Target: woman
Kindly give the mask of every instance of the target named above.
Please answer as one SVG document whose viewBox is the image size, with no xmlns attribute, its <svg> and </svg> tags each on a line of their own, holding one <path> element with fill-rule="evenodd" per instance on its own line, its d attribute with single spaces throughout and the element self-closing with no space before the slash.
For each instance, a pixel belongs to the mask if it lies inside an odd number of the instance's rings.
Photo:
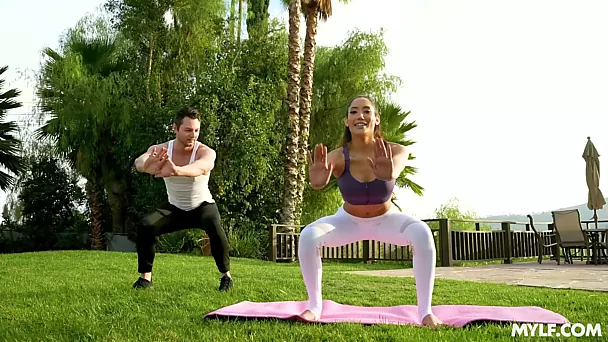
<svg viewBox="0 0 608 342">
<path fill-rule="evenodd" d="M 332 174 L 336 178 L 345 203 L 334 215 L 324 217 L 310 224 L 302 230 L 299 240 L 298 256 L 309 299 L 309 307 L 301 315 L 304 319 L 314 321 L 320 319 L 322 308 L 321 283 L 322 269 L 320 250 L 323 246 L 332 247 L 345 245 L 359 240 L 375 240 L 398 245 L 411 245 L 415 253 L 413 264 L 418 304 L 418 312 L 422 325 L 434 327 L 443 323 L 431 312 L 431 300 L 434 283 L 436 250 L 430 229 L 424 222 L 402 213 L 395 209 L 391 202 L 391 198 L 396 179 L 404 168 L 408 159 L 408 154 L 404 146 L 383 141 L 380 131 L 380 114 L 376 105 L 371 98 L 360 96 L 351 101 L 344 122 L 346 127 L 343 147 L 333 150 L 328 155 L 327 148 L 321 145 L 315 146 L 314 161 L 308 152 L 310 182 L 313 189 L 321 189 L 326 186 Z"/>
</svg>

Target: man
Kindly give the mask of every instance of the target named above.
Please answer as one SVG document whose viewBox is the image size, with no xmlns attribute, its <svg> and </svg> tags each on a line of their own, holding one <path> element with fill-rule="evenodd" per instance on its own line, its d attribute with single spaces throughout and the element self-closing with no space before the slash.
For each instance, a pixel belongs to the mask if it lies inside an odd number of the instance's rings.
<svg viewBox="0 0 608 342">
<path fill-rule="evenodd" d="M 234 285 L 230 274 L 229 245 L 221 221 L 217 206 L 208 188 L 209 175 L 214 167 L 216 155 L 214 150 L 197 141 L 200 129 L 200 114 L 196 109 L 184 108 L 176 113 L 173 123 L 173 129 L 176 135 L 176 139 L 157 145 L 153 145 L 134 162 L 138 172 L 147 173 L 164 179 L 168 196 L 168 202 L 162 205 L 144 218 L 137 234 L 138 271 L 141 277 L 134 283 L 133 288 L 144 289 L 152 286 L 151 274 L 155 253 L 154 247 L 157 236 L 185 229 L 200 228 L 205 230 L 210 240 L 211 251 L 218 269 L 222 274 L 220 281 L 219 291 L 227 291 Z"/>
</svg>

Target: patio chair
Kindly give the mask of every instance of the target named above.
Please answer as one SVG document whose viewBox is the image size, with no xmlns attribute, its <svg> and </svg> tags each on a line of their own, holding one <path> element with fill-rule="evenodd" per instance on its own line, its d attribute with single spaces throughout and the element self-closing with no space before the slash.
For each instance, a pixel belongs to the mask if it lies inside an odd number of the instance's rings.
<svg viewBox="0 0 608 342">
<path fill-rule="evenodd" d="M 598 258 L 601 263 L 603 257 L 604 258 L 605 258 L 608 263 L 608 232 L 607 232 L 603 234 L 604 239 L 599 241 L 598 246 L 598 250 L 597 250 L 599 254 Z"/>
<path fill-rule="evenodd" d="M 533 219 L 531 215 L 527 215 L 531 229 L 532 229 L 536 238 L 537 243 L 538 255 L 538 263 L 542 264 L 544 253 L 545 248 L 551 248 L 553 254 L 552 258 L 556 260 L 558 265 L 560 264 L 560 255 L 558 245 L 556 241 L 556 233 L 546 234 L 540 234 L 536 229 L 534 225 Z M 546 244 L 546 237 L 549 237 L 551 242 Z"/>
<path fill-rule="evenodd" d="M 556 233 L 558 247 L 563 249 L 566 262 L 573 263 L 570 251 L 572 249 L 576 249 L 587 250 L 587 261 L 589 261 L 591 245 L 586 234 L 584 234 L 578 209 L 572 209 L 570 210 L 552 211 L 552 215 L 554 223 L 554 228 Z M 583 258 L 583 253 L 581 253 L 581 261 Z"/>
</svg>

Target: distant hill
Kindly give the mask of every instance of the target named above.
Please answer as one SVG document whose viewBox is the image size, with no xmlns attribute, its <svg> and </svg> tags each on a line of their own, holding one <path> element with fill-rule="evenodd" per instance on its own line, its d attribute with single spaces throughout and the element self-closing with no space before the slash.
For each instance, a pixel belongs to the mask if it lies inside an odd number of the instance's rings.
<svg viewBox="0 0 608 342">
<path fill-rule="evenodd" d="M 527 214 L 516 215 L 518 214 L 513 214 L 511 215 L 505 215 L 491 216 L 483 218 L 485 220 L 513 221 L 520 222 L 528 222 Z M 577 209 L 579 210 L 582 221 L 593 220 L 593 211 L 588 209 L 586 203 L 566 208 L 556 208 L 555 210 Z M 545 212 L 535 213 L 529 213 L 533 218 L 534 222 L 552 222 L 553 220 L 550 210 Z M 598 220 L 608 220 L 608 205 L 602 210 L 597 210 Z M 544 230 L 547 229 L 546 225 L 537 226 L 535 223 L 535 227 L 540 230 Z M 494 229 L 500 229 L 500 224 L 489 224 Z M 525 229 L 525 226 L 521 225 L 517 225 L 512 228 L 515 229 Z M 608 227 L 608 223 L 598 223 L 598 227 Z"/>
</svg>

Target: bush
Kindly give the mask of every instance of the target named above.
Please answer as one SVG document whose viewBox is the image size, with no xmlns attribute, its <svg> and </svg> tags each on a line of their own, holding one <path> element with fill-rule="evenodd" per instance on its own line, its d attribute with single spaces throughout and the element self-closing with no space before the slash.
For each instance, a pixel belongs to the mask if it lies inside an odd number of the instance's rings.
<svg viewBox="0 0 608 342">
<path fill-rule="evenodd" d="M 188 229 L 162 235 L 158 237 L 158 241 L 156 247 L 156 251 L 162 253 L 188 253 L 201 254 L 201 245 L 203 237 L 206 235 L 204 231 L 200 229 Z"/>
<path fill-rule="evenodd" d="M 233 229 L 228 233 L 228 237 L 231 248 L 230 255 L 236 257 L 262 259 L 266 258 L 269 244 L 268 241 L 268 236 L 262 232 L 248 229 Z"/>
</svg>

